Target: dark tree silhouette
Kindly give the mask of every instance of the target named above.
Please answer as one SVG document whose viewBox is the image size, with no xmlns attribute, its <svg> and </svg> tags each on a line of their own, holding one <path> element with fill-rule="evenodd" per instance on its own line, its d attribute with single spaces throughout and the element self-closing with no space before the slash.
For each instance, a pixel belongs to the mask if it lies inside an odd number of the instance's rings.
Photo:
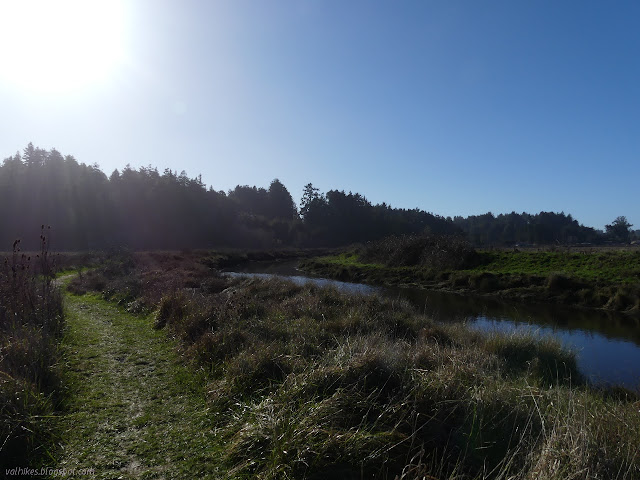
<svg viewBox="0 0 640 480">
<path fill-rule="evenodd" d="M 619 216 L 610 224 L 605 226 L 606 232 L 613 240 L 619 242 L 623 243 L 627 243 L 630 241 L 632 224 L 630 224 L 625 216 Z"/>
<path fill-rule="evenodd" d="M 269 215 L 272 218 L 276 218 L 290 220 L 297 219 L 298 217 L 297 209 L 291 195 L 284 185 L 278 179 L 274 179 L 271 183 L 268 191 Z"/>
<path fill-rule="evenodd" d="M 310 183 L 305 186 L 301 203 L 301 214 L 312 243 L 319 245 L 330 245 L 334 246 L 373 240 L 394 234 L 433 233 L 459 233 L 462 231 L 450 221 L 438 216 L 419 210 L 394 209 L 385 204 L 373 205 L 361 194 L 334 190 L 322 194 Z"/>
<path fill-rule="evenodd" d="M 5 159 L 0 167 L 0 241 L 9 246 L 17 237 L 23 238 L 23 248 L 37 249 L 39 245 L 28 242 L 38 238 L 41 224 L 53 225 L 52 248 L 59 250 L 82 250 L 124 245 L 137 249 L 166 249 L 219 247 L 266 248 L 277 246 L 336 246 L 379 239 L 391 235 L 432 234 L 458 234 L 466 232 L 470 241 L 477 245 L 512 245 L 519 242 L 538 243 L 598 242 L 604 236 L 593 229 L 582 226 L 569 215 L 545 212 L 534 215 L 513 213 L 495 216 L 490 213 L 478 216 L 446 218 L 418 209 L 395 209 L 385 203 L 373 205 L 362 194 L 335 190 L 322 193 L 309 182 L 304 188 L 299 215 L 288 189 L 276 178 L 267 189 L 254 186 L 237 186 L 227 193 L 208 188 L 199 176 L 191 179 L 184 171 L 178 173 L 166 168 L 162 174 L 153 166 L 135 169 L 128 165 L 107 177 L 96 164 L 87 165 L 54 149 L 47 151 L 30 144 L 22 151 Z M 627 241 L 630 226 L 624 217 L 620 217 L 606 230 L 621 241 Z"/>
<path fill-rule="evenodd" d="M 312 183 L 308 183 L 304 188 L 302 198 L 300 204 L 300 213 L 303 218 L 306 219 L 310 209 L 314 209 L 312 205 L 314 201 L 321 200 L 318 188 L 313 187 Z"/>
<path fill-rule="evenodd" d="M 483 215 L 464 217 L 454 217 L 453 222 L 467 234 L 469 239 L 474 245 L 481 246 L 498 245 L 511 246 L 517 244 L 539 244 L 543 245 L 556 244 L 589 243 L 601 243 L 603 239 L 602 234 L 592 228 L 580 225 L 572 216 L 563 213 L 543 212 L 534 215 L 526 213 L 519 214 L 514 212 L 495 216 L 490 212 Z"/>
</svg>

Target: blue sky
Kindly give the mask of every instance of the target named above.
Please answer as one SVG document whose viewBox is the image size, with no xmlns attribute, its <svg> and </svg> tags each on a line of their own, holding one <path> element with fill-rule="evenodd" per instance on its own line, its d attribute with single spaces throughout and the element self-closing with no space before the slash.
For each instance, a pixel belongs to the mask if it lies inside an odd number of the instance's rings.
<svg viewBox="0 0 640 480">
<path fill-rule="evenodd" d="M 304 185 L 310 181 L 322 191 L 337 189 L 359 192 L 375 203 L 385 201 L 393 206 L 422 209 L 446 216 L 512 212 L 565 211 L 587 225 L 600 228 L 622 214 L 640 229 L 640 205 L 637 184 L 640 173 L 640 2 L 386 1 L 139 1 L 122 2 L 115 16 L 103 12 L 91 27 L 119 49 L 117 58 L 90 79 L 74 71 L 75 88 L 46 90 L 33 83 L 12 81 L 20 65 L 0 67 L 0 158 L 11 155 L 29 143 L 74 155 L 80 162 L 98 163 L 107 174 L 127 164 L 184 170 L 220 191 L 242 184 L 265 186 L 278 177 L 298 202 Z M 66 79 L 53 63 L 44 74 Z M 90 32 L 82 34 L 89 48 L 93 40 Z M 39 61 L 36 49 L 30 52 L 32 63 Z M 19 48 L 19 40 L 0 49 Z"/>
</svg>

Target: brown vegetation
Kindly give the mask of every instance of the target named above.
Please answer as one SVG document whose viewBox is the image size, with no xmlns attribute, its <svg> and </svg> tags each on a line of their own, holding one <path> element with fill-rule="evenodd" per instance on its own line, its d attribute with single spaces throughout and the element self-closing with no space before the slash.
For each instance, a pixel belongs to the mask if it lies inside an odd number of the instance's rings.
<svg viewBox="0 0 640 480">
<path fill-rule="evenodd" d="M 63 322 L 62 297 L 53 282 L 52 264 L 49 255 L 46 233 L 43 228 L 40 253 L 30 255 L 21 253 L 19 241 L 14 242 L 12 253 L 4 258 L 0 267 L 0 468 L 41 464 L 51 452 L 53 437 L 49 419 L 59 398 L 59 380 L 55 365 L 57 360 L 56 337 L 61 333 Z"/>
<path fill-rule="evenodd" d="M 434 324 L 403 303 L 370 296 L 345 296 L 336 290 L 251 279 L 233 281 L 200 268 L 197 258 L 179 254 L 138 255 L 128 282 L 138 284 L 145 307 L 155 310 L 156 328 L 165 328 L 180 339 L 185 356 L 208 372 L 211 409 L 226 447 L 225 460 L 231 477 L 290 478 L 492 478 L 549 479 L 572 478 L 637 478 L 640 474 L 640 460 L 634 452 L 640 438 L 639 399 L 630 392 L 601 392 L 586 385 L 577 371 L 574 356 L 551 341 L 538 341 L 529 337 L 487 336 L 463 328 Z M 106 283 L 104 290 L 112 299 L 131 291 L 124 280 L 102 274 Z"/>
</svg>

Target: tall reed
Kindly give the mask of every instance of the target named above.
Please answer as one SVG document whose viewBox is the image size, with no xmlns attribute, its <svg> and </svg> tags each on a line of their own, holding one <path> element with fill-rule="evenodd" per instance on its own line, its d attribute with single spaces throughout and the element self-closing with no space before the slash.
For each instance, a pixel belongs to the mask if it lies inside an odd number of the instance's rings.
<svg viewBox="0 0 640 480">
<path fill-rule="evenodd" d="M 55 366 L 57 359 L 56 338 L 60 335 L 63 325 L 63 310 L 61 293 L 55 282 L 55 268 L 49 250 L 49 230 L 43 224 L 40 239 L 40 251 L 34 254 L 28 254 L 21 251 L 19 239 L 14 242 L 11 254 L 5 257 L 0 270 L 0 468 L 23 467 L 46 463 L 51 454 L 53 439 L 50 419 L 59 398 L 59 380 Z"/>
</svg>

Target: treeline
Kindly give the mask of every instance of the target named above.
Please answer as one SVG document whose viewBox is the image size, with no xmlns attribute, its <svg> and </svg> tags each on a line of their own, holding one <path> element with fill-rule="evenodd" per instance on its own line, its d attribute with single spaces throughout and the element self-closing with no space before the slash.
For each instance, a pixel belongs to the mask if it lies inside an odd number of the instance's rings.
<svg viewBox="0 0 640 480">
<path fill-rule="evenodd" d="M 334 190 L 321 194 L 309 184 L 305 190 L 300 213 L 288 189 L 276 178 L 267 189 L 253 186 L 238 186 L 228 192 L 218 191 L 204 185 L 200 177 L 190 178 L 184 171 L 179 174 L 168 169 L 161 173 L 154 167 L 134 169 L 127 165 L 121 172 L 116 170 L 108 177 L 95 165 L 80 163 L 71 155 L 64 156 L 55 149 L 45 150 L 29 144 L 23 151 L 5 159 L 0 167 L 0 216 L 3 220 L 0 232 L 0 244 L 9 246 L 17 238 L 23 238 L 23 248 L 37 249 L 37 244 L 29 245 L 30 239 L 37 239 L 42 224 L 53 226 L 51 244 L 58 250 L 82 250 L 126 246 L 136 249 L 165 249 L 221 247 L 270 248 L 281 246 L 335 246 L 375 239 L 387 235 L 431 231 L 435 233 L 461 232 L 452 222 L 436 215 L 418 210 L 393 209 L 385 204 L 373 205 L 360 195 Z"/>
<path fill-rule="evenodd" d="M 543 244 L 541 245 L 587 243 L 598 244 L 602 243 L 608 239 L 601 231 L 581 225 L 569 214 L 548 212 L 542 212 L 534 215 L 526 213 L 520 214 L 514 212 L 495 216 L 491 213 L 463 218 L 459 216 L 454 217 L 453 223 L 467 233 L 470 242 L 478 246 L 500 245 L 507 246 L 518 244 Z"/>
<path fill-rule="evenodd" d="M 0 168 L 0 214 L 3 221 L 0 242 L 9 246 L 17 236 L 25 242 L 37 237 L 41 224 L 53 225 L 52 243 L 57 250 L 80 250 L 106 248 L 125 245 L 132 248 L 173 248 L 222 246 L 265 247 L 278 242 L 283 229 L 277 223 L 283 220 L 288 228 L 294 221 L 295 204 L 282 184 L 275 179 L 269 190 L 239 187 L 227 194 L 206 188 L 200 179 L 166 170 L 162 174 L 152 167 L 136 169 L 127 166 L 120 172 L 116 169 L 108 178 L 97 166 L 80 163 L 72 156 L 63 156 L 55 149 L 48 151 L 29 145 L 24 151 L 6 159 Z"/>
<path fill-rule="evenodd" d="M 168 249 L 225 247 L 253 248 L 338 246 L 374 240 L 391 235 L 434 234 L 460 235 L 466 233 L 471 244 L 484 246 L 493 245 L 575 243 L 602 243 L 608 238 L 602 232 L 581 225 L 569 215 L 553 213 L 493 215 L 447 218 L 418 209 L 397 209 L 384 203 L 374 205 L 360 194 L 335 190 L 322 193 L 311 184 L 306 185 L 298 209 L 289 191 L 278 179 L 273 180 L 268 188 L 240 185 L 227 192 L 217 191 L 203 184 L 201 177 L 191 178 L 184 172 L 178 173 L 168 169 L 161 173 L 154 167 L 134 169 L 127 165 L 122 171 L 115 170 L 109 177 L 96 165 L 81 164 L 71 155 L 64 156 L 55 149 L 45 150 L 29 144 L 22 152 L 5 159 L 0 167 L 0 243 L 8 246 L 18 237 L 25 242 L 37 238 L 42 224 L 53 226 L 52 245 L 58 250 L 83 250 L 125 246 L 136 249 Z M 23 247 L 35 249 L 38 245 L 25 243 Z M 616 223 L 616 232 L 628 227 Z"/>
<path fill-rule="evenodd" d="M 463 234 L 462 230 L 453 224 L 452 220 L 417 209 L 395 209 L 385 203 L 373 205 L 362 195 L 333 190 L 322 195 L 311 183 L 305 187 L 301 202 L 300 213 L 305 225 L 308 241 L 320 245 L 334 246 L 373 240 L 392 235 L 403 235 L 417 233 L 450 234 Z"/>
</svg>

